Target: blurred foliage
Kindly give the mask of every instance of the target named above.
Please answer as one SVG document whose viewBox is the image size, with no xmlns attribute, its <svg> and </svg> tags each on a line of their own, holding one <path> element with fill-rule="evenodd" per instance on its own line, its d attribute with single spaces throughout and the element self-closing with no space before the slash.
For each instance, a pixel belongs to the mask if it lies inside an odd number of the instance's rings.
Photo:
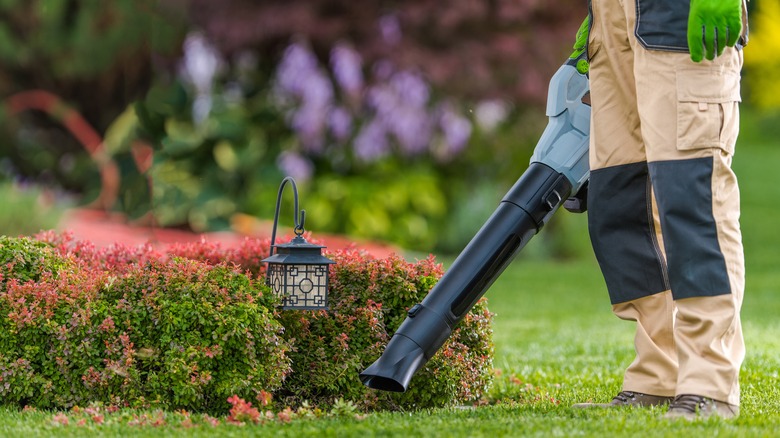
<svg viewBox="0 0 780 438">
<path fill-rule="evenodd" d="M 258 2 L 247 0 L 141 0 L 91 1 L 1 0 L 0 5 L 0 96 L 37 87 L 53 91 L 81 112 L 105 139 L 105 144 L 122 173 L 117 209 L 136 219 L 153 210 L 156 223 L 202 231 L 228 228 L 231 215 L 237 211 L 270 219 L 279 182 L 295 169 L 310 229 L 390 241 L 415 250 L 459 251 L 493 210 L 503 194 L 525 170 L 533 145 L 546 124 L 543 109 L 548 80 L 568 52 L 571 38 L 586 10 L 580 0 L 415 1 L 277 0 Z M 12 117 L 1 111 L 0 154 L 8 157 L 17 176 L 59 185 L 89 198 L 98 192 L 99 179 L 93 162 L 60 125 L 61 121 L 30 111 Z M 302 81 L 325 86 L 327 105 L 312 107 L 306 95 L 279 96 L 280 66 L 291 47 L 304 46 L 312 53 L 312 73 Z M 334 60 L 334 53 L 347 47 L 365 81 L 356 91 L 343 82 L 343 69 Z M 388 114 L 375 97 L 395 87 L 401 105 L 418 99 L 417 112 Z M 186 59 L 187 36 L 199 35 L 203 46 L 213 45 L 213 54 L 193 60 Z M 342 135 L 321 120 L 305 119 L 303 115 L 333 116 L 338 113 L 349 117 L 349 127 Z M 383 125 L 382 137 L 363 136 L 374 123 Z M 407 96 L 410 79 L 423 96 Z M 150 168 L 146 166 L 147 150 L 154 151 Z"/>
<path fill-rule="evenodd" d="M 233 213 L 242 212 L 268 218 L 273 217 L 277 185 L 284 176 L 277 161 L 283 151 L 300 150 L 300 141 L 288 126 L 283 112 L 273 102 L 267 89 L 241 95 L 240 103 L 225 101 L 219 91 L 213 94 L 213 105 L 206 119 L 197 124 L 192 118 L 191 108 L 195 97 L 181 82 L 168 86 L 154 87 L 145 99 L 132 107 L 111 126 L 106 137 L 106 146 L 119 161 L 129 162 L 133 147 L 143 140 L 154 147 L 154 164 L 150 170 L 151 192 L 145 176 L 132 166 L 124 167 L 119 206 L 134 217 L 139 217 L 152 208 L 158 224 L 165 226 L 186 226 L 198 231 L 226 229 Z M 301 159 L 310 160 L 314 174 L 300 181 L 302 207 L 307 210 L 308 227 L 315 230 L 345 233 L 358 237 L 389 240 L 410 248 L 431 249 L 437 242 L 437 236 L 446 230 L 447 210 L 466 192 L 458 193 L 466 184 L 457 181 L 457 176 L 477 167 L 461 161 L 453 167 L 450 187 L 443 175 L 447 166 L 436 166 L 429 158 L 392 155 L 372 163 L 358 163 L 346 169 L 333 169 L 332 156 L 312 154 Z"/>
<path fill-rule="evenodd" d="M 780 3 L 776 0 L 761 0 L 756 2 L 754 13 L 750 19 L 750 34 L 748 44 L 745 48 L 745 56 L 744 61 L 747 72 L 745 77 L 751 103 L 762 109 L 780 108 L 780 25 Z"/>
<path fill-rule="evenodd" d="M 277 186 L 283 176 L 274 162 L 285 144 L 293 139 L 279 111 L 270 105 L 264 93 L 250 94 L 239 105 L 220 99 L 218 94 L 207 119 L 197 124 L 191 118 L 191 98 L 180 82 L 169 85 L 159 85 L 152 88 L 145 99 L 139 101 L 112 125 L 106 138 L 106 146 L 119 161 L 130 162 L 133 149 L 140 141 L 149 143 L 154 149 L 153 164 L 148 175 L 141 174 L 135 166 L 124 167 L 119 201 L 122 209 L 134 217 L 139 217 L 152 209 L 159 225 L 166 226 L 187 226 L 197 231 L 226 229 L 233 212 L 254 210 L 257 205 L 266 207 L 263 212 L 267 217 L 273 214 Z"/>
<path fill-rule="evenodd" d="M 312 182 L 305 206 L 317 229 L 338 230 L 356 236 L 367 238 L 390 240 L 407 248 L 429 250 L 434 247 L 452 201 L 444 191 L 443 182 L 432 168 L 424 163 L 405 165 L 398 162 L 385 162 L 370 173 L 363 175 L 327 175 Z"/>
<path fill-rule="evenodd" d="M 221 68 L 208 69 L 209 81 L 196 80 L 203 74 L 196 69 L 182 75 L 180 80 L 153 87 L 144 99 L 127 110 L 107 131 L 105 145 L 118 161 L 127 161 L 139 144 L 150 144 L 154 150 L 154 163 L 147 176 L 130 167 L 123 168 L 120 208 L 137 218 L 151 208 L 158 225 L 183 226 L 199 231 L 228 228 L 230 217 L 237 212 L 272 218 L 277 184 L 288 173 L 297 178 L 302 191 L 302 207 L 308 211 L 309 229 L 393 242 L 407 248 L 419 250 L 459 251 L 478 227 L 472 211 L 458 206 L 490 189 L 503 192 L 501 178 L 508 186 L 523 170 L 530 154 L 529 134 L 521 131 L 545 122 L 541 110 L 536 117 L 503 120 L 500 128 L 481 129 L 479 124 L 454 113 L 442 98 L 425 94 L 426 85 L 404 71 L 397 71 L 392 79 L 419 89 L 421 95 L 403 97 L 420 100 L 420 106 L 398 110 L 397 102 L 384 107 L 372 104 L 371 96 L 380 95 L 392 101 L 395 97 L 383 81 L 366 82 L 359 96 L 351 98 L 335 72 L 314 62 L 312 70 L 301 74 L 302 68 L 289 72 L 283 66 L 269 73 L 241 62 L 216 62 Z M 187 53 L 183 64 L 199 66 L 211 57 L 197 34 L 186 46 L 197 45 L 199 61 L 188 63 Z M 327 115 L 342 109 L 351 122 L 341 130 L 328 125 Z M 407 118 L 407 109 L 432 125 L 412 136 L 403 135 L 420 127 Z M 301 80 L 290 85 L 297 94 L 281 88 L 280 80 L 300 73 Z M 452 148 L 458 138 L 485 147 Z M 309 103 L 310 96 L 332 96 L 321 109 L 322 99 Z M 458 135 L 449 135 L 447 124 L 461 127 Z M 298 89 L 301 84 L 320 84 L 312 89 Z M 452 210 L 468 219 L 453 218 Z M 369 129 L 368 141 L 360 140 Z M 197 102 L 209 102 L 204 110 Z M 371 128 L 381 126 L 379 135 Z M 478 180 L 481 193 L 475 192 Z"/>
<path fill-rule="evenodd" d="M 152 10 L 154 2 L 146 0 L 104 2 L 97 0 L 86 1 L 4 0 L 0 6 L 5 19 L 0 38 L 0 59 L 14 67 L 11 71 L 37 70 L 41 62 L 64 78 L 90 76 L 112 68 L 117 61 L 118 53 L 136 51 L 148 44 L 153 51 L 165 48 L 164 40 L 170 39 L 171 28 Z"/>
<path fill-rule="evenodd" d="M 41 231 L 55 228 L 68 203 L 62 200 L 54 200 L 52 195 L 40 189 L 32 187 L 22 188 L 7 182 L 0 181 L 0 235 L 9 236 L 31 235 Z"/>
<path fill-rule="evenodd" d="M 450 96 L 473 101 L 488 98 L 502 98 L 518 103 L 544 103 L 548 79 L 569 53 L 574 34 L 587 12 L 587 4 L 582 0 L 541 1 L 537 0 L 375 0 L 363 1 L 341 0 L 268 0 L 260 2 L 252 0 L 190 0 L 192 22 L 206 34 L 228 58 L 250 47 L 260 58 L 273 59 L 296 38 L 309 41 L 320 58 L 324 60 L 339 42 L 350 41 L 369 65 L 381 60 L 389 60 L 403 69 L 420 69 L 436 88 Z"/>
<path fill-rule="evenodd" d="M 4 98 L 20 91 L 40 89 L 52 92 L 79 111 L 101 134 L 125 108 L 128 104 L 145 94 L 155 74 L 153 64 L 164 65 L 174 58 L 185 28 L 174 2 L 160 2 L 156 0 L 114 0 L 107 2 L 96 0 L 1 0 L 0 5 L 0 97 Z M 79 193 L 96 194 L 99 181 L 95 167 L 81 145 L 63 129 L 62 121 L 37 111 L 25 111 L 14 115 L 0 108 L 0 155 L 8 157 L 18 175 L 49 185 L 57 185 Z"/>
</svg>

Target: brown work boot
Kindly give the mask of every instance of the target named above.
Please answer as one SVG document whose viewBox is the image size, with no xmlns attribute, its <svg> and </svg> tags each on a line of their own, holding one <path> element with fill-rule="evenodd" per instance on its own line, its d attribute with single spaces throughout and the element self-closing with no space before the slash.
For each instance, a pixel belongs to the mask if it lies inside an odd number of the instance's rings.
<svg viewBox="0 0 780 438">
<path fill-rule="evenodd" d="M 641 407 L 658 406 L 668 404 L 673 401 L 673 397 L 669 397 L 659 396 L 629 391 L 622 391 L 616 395 L 610 403 L 579 403 L 572 406 L 574 408 L 607 408 L 629 406 Z"/>
<path fill-rule="evenodd" d="M 670 419 L 683 418 L 687 420 L 703 419 L 715 416 L 726 419 L 734 418 L 739 415 L 739 408 L 740 407 L 702 396 L 685 394 L 676 396 L 664 417 Z"/>
</svg>

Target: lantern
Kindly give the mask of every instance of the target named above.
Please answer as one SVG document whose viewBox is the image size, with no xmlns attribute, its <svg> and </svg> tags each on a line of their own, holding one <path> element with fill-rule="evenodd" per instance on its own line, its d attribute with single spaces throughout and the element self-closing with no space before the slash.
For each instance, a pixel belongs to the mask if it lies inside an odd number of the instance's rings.
<svg viewBox="0 0 780 438">
<path fill-rule="evenodd" d="M 293 179 L 287 176 L 282 182 L 278 194 L 271 241 L 270 256 L 262 261 L 268 263 L 266 275 L 266 281 L 273 291 L 282 301 L 282 309 L 328 309 L 329 264 L 336 263 L 322 255 L 323 246 L 312 244 L 306 241 L 302 236 L 304 231 L 305 211 L 298 209 L 298 195 L 297 188 Z M 289 181 L 292 185 L 294 194 L 294 208 L 296 212 L 294 219 L 294 232 L 296 236 L 289 243 L 276 245 L 275 240 L 282 195 L 285 186 Z"/>
</svg>

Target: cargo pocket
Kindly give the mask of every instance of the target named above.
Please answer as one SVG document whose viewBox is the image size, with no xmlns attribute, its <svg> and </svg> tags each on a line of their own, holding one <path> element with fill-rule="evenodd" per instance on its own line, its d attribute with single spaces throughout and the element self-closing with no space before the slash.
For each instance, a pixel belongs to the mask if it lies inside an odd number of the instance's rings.
<svg viewBox="0 0 780 438">
<path fill-rule="evenodd" d="M 741 100 L 740 95 L 740 74 L 735 71 L 723 70 L 717 67 L 709 68 L 698 67 L 678 70 L 676 74 L 678 103 L 677 108 L 677 150 L 687 150 L 718 147 L 733 155 L 739 124 L 738 104 Z"/>
</svg>

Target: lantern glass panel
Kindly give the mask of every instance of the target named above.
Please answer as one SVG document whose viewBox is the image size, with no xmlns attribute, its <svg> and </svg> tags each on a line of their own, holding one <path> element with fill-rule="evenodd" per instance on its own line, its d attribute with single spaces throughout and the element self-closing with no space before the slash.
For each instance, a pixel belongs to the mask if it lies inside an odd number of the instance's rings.
<svg viewBox="0 0 780 438">
<path fill-rule="evenodd" d="M 284 277 L 285 266 L 277 263 L 269 263 L 267 271 L 267 284 L 271 287 L 272 291 L 279 299 L 283 301 L 285 296 Z"/>
<path fill-rule="evenodd" d="M 268 282 L 273 292 L 282 299 L 282 308 L 287 309 L 327 309 L 328 265 L 306 264 L 285 264 L 269 263 L 268 272 Z"/>
</svg>

